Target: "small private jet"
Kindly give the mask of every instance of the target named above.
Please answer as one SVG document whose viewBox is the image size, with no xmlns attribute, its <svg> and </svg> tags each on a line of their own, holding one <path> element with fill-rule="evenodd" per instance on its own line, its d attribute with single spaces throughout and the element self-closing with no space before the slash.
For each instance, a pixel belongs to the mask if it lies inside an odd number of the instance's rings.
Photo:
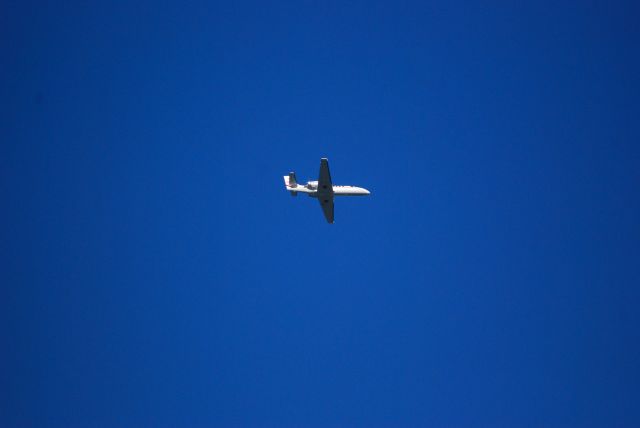
<svg viewBox="0 0 640 428">
<path fill-rule="evenodd" d="M 294 197 L 299 193 L 305 193 L 309 196 L 318 199 L 322 208 L 325 217 L 328 223 L 334 223 L 334 196 L 363 196 L 371 194 L 368 190 L 360 187 L 333 185 L 332 182 L 327 158 L 322 158 L 320 162 L 320 167 L 318 181 L 310 181 L 305 185 L 298 184 L 296 177 L 294 172 L 290 172 L 288 176 L 283 176 L 286 188 Z"/>
</svg>

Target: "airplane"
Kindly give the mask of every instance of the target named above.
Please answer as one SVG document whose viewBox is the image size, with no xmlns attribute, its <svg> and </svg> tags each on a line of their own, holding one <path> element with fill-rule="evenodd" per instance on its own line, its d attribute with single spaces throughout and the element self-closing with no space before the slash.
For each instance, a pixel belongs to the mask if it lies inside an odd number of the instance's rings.
<svg viewBox="0 0 640 428">
<path fill-rule="evenodd" d="M 290 192 L 292 196 L 297 196 L 298 193 L 306 193 L 310 197 L 318 198 L 325 217 L 328 223 L 334 223 L 334 196 L 361 196 L 370 195 L 370 191 L 361 187 L 332 185 L 332 182 L 327 158 L 321 158 L 320 164 L 319 177 L 317 181 L 309 181 L 306 185 L 302 185 L 297 182 L 295 172 L 290 172 L 288 176 L 283 176 L 286 188 Z"/>
</svg>

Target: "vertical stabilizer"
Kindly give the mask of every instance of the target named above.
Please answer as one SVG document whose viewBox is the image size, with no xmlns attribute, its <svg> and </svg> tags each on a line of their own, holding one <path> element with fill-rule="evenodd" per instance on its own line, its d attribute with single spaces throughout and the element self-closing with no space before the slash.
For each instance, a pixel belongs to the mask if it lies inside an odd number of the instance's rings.
<svg viewBox="0 0 640 428">
<path fill-rule="evenodd" d="M 289 190 L 292 196 L 297 196 L 298 191 L 294 190 L 299 186 L 296 179 L 295 172 L 290 172 L 288 176 L 283 176 L 284 180 L 287 190 Z"/>
<path fill-rule="evenodd" d="M 284 181 L 286 186 L 288 190 L 294 189 L 298 186 L 294 171 L 293 173 L 292 171 L 288 176 L 283 176 Z"/>
</svg>

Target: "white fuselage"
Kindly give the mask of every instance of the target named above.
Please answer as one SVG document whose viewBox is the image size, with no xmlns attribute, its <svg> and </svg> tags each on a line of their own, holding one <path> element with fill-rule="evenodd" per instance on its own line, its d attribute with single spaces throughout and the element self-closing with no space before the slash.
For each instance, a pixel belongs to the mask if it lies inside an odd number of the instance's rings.
<svg viewBox="0 0 640 428">
<path fill-rule="evenodd" d="M 332 186 L 334 196 L 363 196 L 371 194 L 367 189 L 355 186 L 341 185 L 334 185 Z M 302 193 L 306 193 L 311 197 L 317 197 L 319 192 L 322 192 L 322 189 L 318 189 L 318 181 L 310 181 L 304 186 L 299 184 L 294 187 L 288 186 L 288 190 Z"/>
</svg>

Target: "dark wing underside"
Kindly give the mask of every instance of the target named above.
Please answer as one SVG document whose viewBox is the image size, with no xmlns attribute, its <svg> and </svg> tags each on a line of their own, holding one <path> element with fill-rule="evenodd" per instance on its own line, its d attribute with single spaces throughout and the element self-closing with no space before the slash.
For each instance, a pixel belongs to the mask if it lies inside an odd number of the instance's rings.
<svg viewBox="0 0 640 428">
<path fill-rule="evenodd" d="M 328 159 L 322 157 L 319 171 L 318 186 L 318 191 L 323 192 L 327 191 L 333 193 L 332 184 L 328 163 Z"/>
<path fill-rule="evenodd" d="M 327 158 L 322 158 L 321 160 L 318 181 L 317 196 L 320 203 L 327 222 L 332 223 L 334 222 L 334 211 L 333 188 Z"/>
<path fill-rule="evenodd" d="M 334 202 L 332 196 L 324 197 L 319 196 L 318 199 L 320 203 L 325 217 L 328 223 L 334 223 Z"/>
</svg>

